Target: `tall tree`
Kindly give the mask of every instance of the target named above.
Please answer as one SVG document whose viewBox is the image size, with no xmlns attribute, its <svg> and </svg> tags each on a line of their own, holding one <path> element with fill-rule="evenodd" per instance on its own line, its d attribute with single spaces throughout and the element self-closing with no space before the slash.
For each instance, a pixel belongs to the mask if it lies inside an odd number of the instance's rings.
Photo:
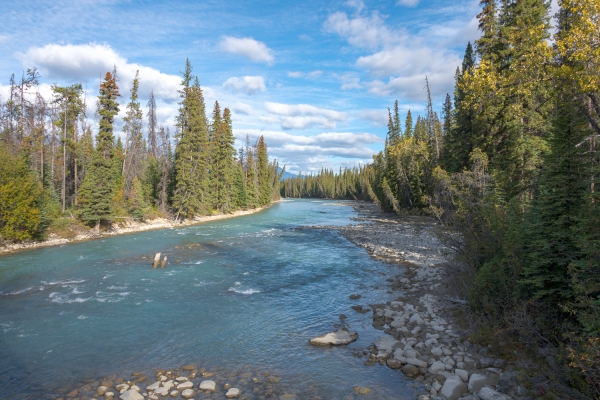
<svg viewBox="0 0 600 400">
<path fill-rule="evenodd" d="M 78 214 L 83 221 L 90 224 L 95 223 L 95 229 L 99 231 L 101 223 L 111 221 L 114 216 L 113 199 L 116 188 L 116 179 L 113 159 L 115 155 L 114 146 L 114 120 L 119 111 L 119 105 L 116 98 L 120 97 L 118 86 L 113 74 L 107 72 L 103 81 L 100 86 L 100 92 L 98 98 L 98 114 L 100 118 L 95 150 L 92 163 L 83 181 L 79 195 Z"/>
</svg>

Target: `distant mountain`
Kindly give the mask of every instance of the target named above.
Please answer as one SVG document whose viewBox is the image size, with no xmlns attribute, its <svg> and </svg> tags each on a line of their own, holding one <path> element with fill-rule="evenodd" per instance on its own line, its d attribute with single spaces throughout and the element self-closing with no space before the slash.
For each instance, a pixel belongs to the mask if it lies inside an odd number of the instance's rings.
<svg viewBox="0 0 600 400">
<path fill-rule="evenodd" d="M 285 171 L 282 177 L 281 176 L 281 181 L 292 178 L 297 178 L 297 175 L 289 172 Z M 279 167 L 279 173 L 281 173 L 282 169 L 283 168 Z"/>
</svg>

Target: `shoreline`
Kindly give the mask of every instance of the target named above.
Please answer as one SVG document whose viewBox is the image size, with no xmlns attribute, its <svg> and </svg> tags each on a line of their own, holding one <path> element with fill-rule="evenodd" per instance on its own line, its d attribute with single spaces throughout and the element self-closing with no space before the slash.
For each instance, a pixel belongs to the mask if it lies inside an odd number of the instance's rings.
<svg viewBox="0 0 600 400">
<path fill-rule="evenodd" d="M 417 398 L 421 400 L 489 400 L 532 399 L 531 394 L 525 387 L 526 378 L 522 375 L 517 366 L 495 355 L 501 350 L 495 345 L 480 346 L 469 342 L 469 333 L 461 330 L 454 315 L 456 304 L 465 305 L 465 301 L 451 297 L 449 289 L 451 282 L 450 269 L 443 255 L 444 247 L 437 239 L 435 232 L 437 223 L 429 218 L 405 216 L 401 217 L 383 212 L 373 203 L 359 202 L 352 206 L 359 215 L 352 219 L 361 223 L 344 226 L 316 226 L 310 228 L 336 230 L 350 242 L 365 249 L 372 258 L 406 269 L 404 273 L 399 270 L 386 279 L 388 288 L 374 287 L 375 291 L 383 289 L 394 296 L 396 300 L 381 304 L 360 305 L 360 299 L 352 308 L 356 313 L 372 312 L 373 326 L 382 333 L 366 351 L 353 354 L 359 359 L 366 358 L 364 366 L 385 365 L 392 369 L 400 369 L 404 375 L 423 386 Z"/>
<path fill-rule="evenodd" d="M 124 225 L 113 224 L 112 229 L 98 234 L 91 231 L 78 235 L 73 238 L 50 237 L 44 240 L 21 243 L 17 243 L 6 245 L 0 245 L 0 257 L 4 255 L 16 252 L 61 245 L 94 240 L 112 236 L 116 236 L 142 232 L 146 231 L 171 228 L 181 228 L 219 220 L 232 218 L 254 214 L 269 208 L 274 204 L 278 203 L 282 200 L 272 201 L 269 205 L 249 210 L 240 210 L 227 214 L 220 214 L 208 216 L 199 216 L 192 219 L 179 222 L 165 218 L 158 218 L 144 222 L 126 221 Z"/>
</svg>

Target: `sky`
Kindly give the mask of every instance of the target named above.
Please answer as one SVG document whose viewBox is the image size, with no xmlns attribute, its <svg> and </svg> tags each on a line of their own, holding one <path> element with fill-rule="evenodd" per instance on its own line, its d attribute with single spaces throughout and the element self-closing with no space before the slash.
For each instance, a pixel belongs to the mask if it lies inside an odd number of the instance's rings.
<svg viewBox="0 0 600 400">
<path fill-rule="evenodd" d="M 358 0 L 336 1 L 308 0 L 296 2 L 268 0 L 162 1 L 87 0 L 17 1 L 0 0 L 4 16 L 0 29 L 0 101 L 5 101 L 11 73 L 19 79 L 26 68 L 37 67 L 42 76 L 39 90 L 44 97 L 51 98 L 51 86 L 81 83 L 86 91 L 89 119 L 93 122 L 100 77 L 117 65 L 123 117 L 135 73 L 139 70 L 141 102 L 145 109 L 149 93 L 153 90 L 157 100 L 159 123 L 173 131 L 178 107 L 181 72 L 189 59 L 204 91 L 209 117 L 215 102 L 232 110 L 236 146 L 241 146 L 247 135 L 253 143 L 259 135 L 264 135 L 271 159 L 276 158 L 288 171 L 308 173 L 327 168 L 351 167 L 370 162 L 372 156 L 383 148 L 387 127 L 388 109 L 398 99 L 402 121 L 410 108 L 414 116 L 425 113 L 425 76 L 430 82 L 434 107 L 439 113 L 446 93 L 452 94 L 455 69 L 460 65 L 467 42 L 479 38 L 476 16 L 479 12 L 479 0 Z"/>
</svg>

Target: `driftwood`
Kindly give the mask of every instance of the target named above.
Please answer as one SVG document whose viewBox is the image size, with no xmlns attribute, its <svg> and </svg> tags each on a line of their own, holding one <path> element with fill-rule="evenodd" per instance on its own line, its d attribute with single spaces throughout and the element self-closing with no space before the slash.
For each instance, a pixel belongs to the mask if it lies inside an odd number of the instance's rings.
<svg viewBox="0 0 600 400">
<path fill-rule="evenodd" d="M 161 253 L 160 252 L 156 254 L 154 260 L 153 267 L 154 269 L 157 268 L 160 260 Z"/>
</svg>

